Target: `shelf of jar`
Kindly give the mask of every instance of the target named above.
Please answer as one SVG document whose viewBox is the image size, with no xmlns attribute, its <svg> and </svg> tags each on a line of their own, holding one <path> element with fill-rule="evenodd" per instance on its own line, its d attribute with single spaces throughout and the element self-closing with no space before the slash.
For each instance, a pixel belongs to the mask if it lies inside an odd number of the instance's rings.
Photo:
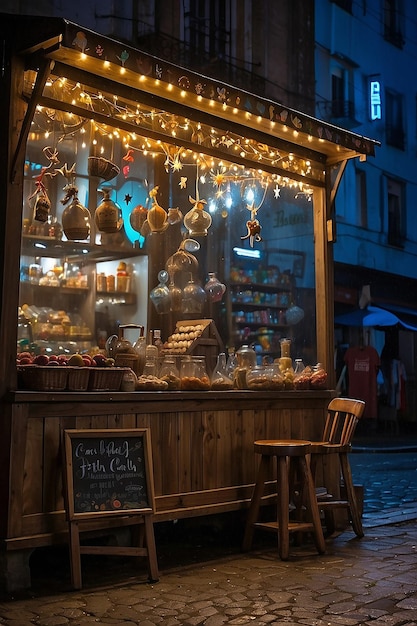
<svg viewBox="0 0 417 626">
<path fill-rule="evenodd" d="M 127 258 L 131 258 L 137 256 L 144 256 L 145 252 L 141 249 L 137 247 L 118 246 L 116 247 L 103 246 L 82 241 L 65 241 L 46 236 L 32 235 L 22 235 L 22 255 L 34 257 L 64 258 L 74 261 L 76 260 L 86 262 L 101 262 Z"/>
<path fill-rule="evenodd" d="M 291 285 L 289 284 L 256 283 L 252 282 L 241 282 L 232 281 L 230 284 L 230 288 L 243 288 L 253 291 L 257 291 L 276 292 L 283 291 L 287 292 L 291 291 Z"/>
<path fill-rule="evenodd" d="M 72 287 L 57 285 L 41 285 L 37 283 L 33 283 L 29 281 L 21 281 L 20 284 L 26 288 L 34 288 L 42 293 L 46 294 L 51 293 L 55 293 L 58 289 L 62 295 L 78 295 L 83 296 L 90 291 L 89 290 L 88 286 L 82 287 Z"/>
<path fill-rule="evenodd" d="M 113 304 L 120 304 L 131 305 L 136 304 L 137 298 L 136 293 L 132 292 L 127 292 L 115 291 L 111 292 L 107 291 L 96 291 L 96 300 L 107 301 Z"/>
<path fill-rule="evenodd" d="M 282 323 L 283 324 L 272 322 L 265 322 L 258 321 L 254 322 L 254 321 L 249 322 L 245 320 L 240 320 L 238 321 L 234 320 L 235 324 L 241 326 L 253 328 L 281 329 L 290 327 L 286 324 Z"/>
<path fill-rule="evenodd" d="M 283 310 L 288 308 L 290 304 L 284 304 L 286 305 L 281 304 L 259 303 L 247 303 L 239 301 L 232 301 L 232 308 L 236 309 L 239 308 L 243 308 L 251 310 L 266 310 L 270 309 L 279 310 Z"/>
</svg>

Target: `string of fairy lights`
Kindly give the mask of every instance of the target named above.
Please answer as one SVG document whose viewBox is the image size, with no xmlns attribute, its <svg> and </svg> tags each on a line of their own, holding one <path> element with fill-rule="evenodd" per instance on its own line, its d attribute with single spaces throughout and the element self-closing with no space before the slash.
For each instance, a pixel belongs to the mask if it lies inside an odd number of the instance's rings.
<svg viewBox="0 0 417 626">
<path fill-rule="evenodd" d="M 86 111 L 86 117 L 71 112 L 71 107 L 66 111 L 59 108 L 49 108 L 38 105 L 32 128 L 32 138 L 48 137 L 53 134 L 58 137 L 57 144 L 69 136 L 87 134 L 89 124 L 93 153 L 104 154 L 108 149 L 104 141 L 119 142 L 125 151 L 125 157 L 137 153 L 154 158 L 163 157 L 166 171 L 182 173 L 187 165 L 196 165 L 200 174 L 210 181 L 216 191 L 216 197 L 220 197 L 229 189 L 231 184 L 258 184 L 265 189 L 272 185 L 275 197 L 279 197 L 279 187 L 292 187 L 297 198 L 300 194 L 310 199 L 312 194 L 310 179 L 320 179 L 323 174 L 317 165 L 292 153 L 280 151 L 251 138 L 243 137 L 230 131 L 225 132 L 200 122 L 193 122 L 186 118 L 158 109 L 151 109 L 141 104 L 122 99 L 118 96 L 96 91 L 63 77 L 50 77 L 45 89 L 45 95 L 52 99 Z M 115 127 L 114 120 L 120 120 L 135 128 L 128 131 Z M 279 167 L 280 171 L 288 172 L 288 176 L 263 170 L 265 164 L 271 167 Z M 225 158 L 211 156 L 206 153 L 215 150 L 221 151 Z M 240 164 L 238 158 L 254 164 L 253 168 Z M 153 133 L 166 137 L 166 141 L 150 137 Z M 92 148 L 87 141 L 81 140 L 81 148 Z M 186 176 L 181 176 L 180 186 L 185 187 Z M 113 121 L 107 123 L 102 122 L 103 116 Z M 183 145 L 196 145 L 194 150 Z M 290 174 L 295 174 L 298 180 L 293 179 Z"/>
</svg>

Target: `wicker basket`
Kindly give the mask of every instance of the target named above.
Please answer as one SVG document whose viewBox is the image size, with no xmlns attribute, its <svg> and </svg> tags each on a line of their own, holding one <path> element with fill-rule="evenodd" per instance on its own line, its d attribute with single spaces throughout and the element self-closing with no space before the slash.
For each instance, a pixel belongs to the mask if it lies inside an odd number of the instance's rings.
<svg viewBox="0 0 417 626">
<path fill-rule="evenodd" d="M 19 367 L 23 388 L 36 391 L 63 391 L 67 388 L 68 368 L 63 366 L 50 366 L 28 365 Z"/>
<path fill-rule="evenodd" d="M 87 367 L 68 366 L 68 374 L 67 389 L 70 391 L 86 391 L 88 388 L 90 373 L 91 368 Z"/>
<path fill-rule="evenodd" d="M 88 390 L 93 391 L 119 391 L 120 389 L 124 373 L 127 368 L 111 367 L 91 367 L 88 386 Z"/>
</svg>

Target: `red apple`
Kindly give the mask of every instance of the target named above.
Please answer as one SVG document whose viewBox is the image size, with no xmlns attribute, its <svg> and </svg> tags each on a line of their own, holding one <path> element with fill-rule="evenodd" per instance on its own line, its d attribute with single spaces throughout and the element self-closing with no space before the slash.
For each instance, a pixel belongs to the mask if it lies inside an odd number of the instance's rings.
<svg viewBox="0 0 417 626">
<path fill-rule="evenodd" d="M 33 358 L 30 352 L 24 351 L 26 352 L 22 352 L 17 355 L 20 360 L 23 358 L 28 358 L 32 361 Z"/>
<path fill-rule="evenodd" d="M 34 358 L 33 363 L 39 365 L 43 366 L 48 365 L 49 361 L 49 357 L 48 356 L 44 354 L 39 354 L 41 355 L 38 355 Z"/>
<path fill-rule="evenodd" d="M 32 363 L 32 358 L 30 357 L 23 357 L 18 360 L 18 364 L 23 365 L 33 364 Z"/>
<path fill-rule="evenodd" d="M 68 358 L 67 355 L 63 354 L 59 354 L 57 358 L 60 365 L 66 365 L 67 363 Z"/>
<path fill-rule="evenodd" d="M 52 362 L 58 362 L 58 357 L 56 355 L 52 354 L 53 355 L 49 355 L 49 360 L 50 364 Z"/>
<path fill-rule="evenodd" d="M 91 366 L 92 360 L 89 355 L 82 355 L 82 358 L 85 366 L 87 367 Z"/>
</svg>

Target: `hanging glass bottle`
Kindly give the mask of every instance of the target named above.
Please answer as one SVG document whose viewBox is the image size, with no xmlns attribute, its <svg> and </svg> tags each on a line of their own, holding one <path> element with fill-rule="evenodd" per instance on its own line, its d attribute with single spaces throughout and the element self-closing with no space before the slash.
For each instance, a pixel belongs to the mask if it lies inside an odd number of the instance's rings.
<svg viewBox="0 0 417 626">
<path fill-rule="evenodd" d="M 155 307 L 156 311 L 161 314 L 170 312 L 170 303 L 171 299 L 170 295 L 170 291 L 166 284 L 169 278 L 167 270 L 161 270 L 158 274 L 159 283 L 150 293 L 150 299 Z"/>
<path fill-rule="evenodd" d="M 60 202 L 65 205 L 71 200 L 70 204 L 65 208 L 62 214 L 62 225 L 64 233 L 68 240 L 83 240 L 87 239 L 90 233 L 90 214 L 87 208 L 80 203 L 77 196 L 78 190 L 75 185 L 69 184 L 63 189 L 67 192 L 65 196 Z"/>
<path fill-rule="evenodd" d="M 110 190 L 106 189 L 100 191 L 105 195 L 102 201 L 95 211 L 95 222 L 97 227 L 100 232 L 109 233 L 114 233 L 119 231 L 122 226 L 123 222 L 120 214 L 120 210 L 114 202 L 110 198 Z"/>
<path fill-rule="evenodd" d="M 204 290 L 201 286 L 194 282 L 191 277 L 189 281 L 182 291 L 182 310 L 183 314 L 192 314 L 201 315 L 206 299 L 206 294 Z"/>
<path fill-rule="evenodd" d="M 164 208 L 160 206 L 156 198 L 159 187 L 157 186 L 151 191 L 149 195 L 151 198 L 153 203 L 152 207 L 148 210 L 147 219 L 148 224 L 151 232 L 161 232 L 165 231 L 169 224 L 168 219 L 168 215 Z"/>
<path fill-rule="evenodd" d="M 208 275 L 209 277 L 207 282 L 204 286 L 204 289 L 207 295 L 209 301 L 214 302 L 220 302 L 226 290 L 226 286 L 218 280 L 215 272 L 209 272 Z"/>
<path fill-rule="evenodd" d="M 204 210 L 205 200 L 195 199 L 189 196 L 189 201 L 194 205 L 190 211 L 184 216 L 184 225 L 188 230 L 190 236 L 207 236 L 209 228 L 212 222 L 212 219 L 209 213 Z"/>
</svg>

